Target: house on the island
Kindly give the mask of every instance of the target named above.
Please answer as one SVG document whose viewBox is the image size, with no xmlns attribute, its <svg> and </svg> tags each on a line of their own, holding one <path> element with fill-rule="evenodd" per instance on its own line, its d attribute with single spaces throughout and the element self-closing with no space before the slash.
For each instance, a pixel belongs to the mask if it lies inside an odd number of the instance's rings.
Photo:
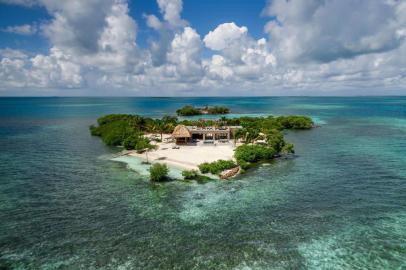
<svg viewBox="0 0 406 270">
<path fill-rule="evenodd" d="M 175 127 L 172 136 L 176 141 L 177 144 L 185 144 L 190 142 L 194 140 L 201 140 L 205 143 L 214 143 L 215 141 L 224 142 L 228 142 L 232 138 L 236 130 L 242 128 L 241 126 L 225 126 L 217 127 L 213 126 L 207 127 L 187 126 L 183 125 L 179 125 Z"/>
</svg>

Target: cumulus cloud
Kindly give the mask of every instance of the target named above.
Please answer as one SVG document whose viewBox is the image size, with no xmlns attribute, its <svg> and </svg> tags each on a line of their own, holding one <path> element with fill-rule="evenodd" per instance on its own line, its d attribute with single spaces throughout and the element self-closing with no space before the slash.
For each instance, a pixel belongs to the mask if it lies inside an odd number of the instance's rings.
<svg viewBox="0 0 406 270">
<path fill-rule="evenodd" d="M 4 28 L 0 29 L 0 31 L 5 32 L 23 35 L 32 35 L 37 33 L 37 28 L 35 25 L 23 24 L 25 25 L 8 26 Z"/>
<path fill-rule="evenodd" d="M 233 22 L 229 23 L 224 23 L 220 25 L 215 29 L 207 34 L 204 38 L 204 42 L 207 47 L 213 50 L 222 50 L 229 46 L 231 46 L 237 43 L 247 35 L 248 29 L 245 27 L 239 27 Z"/>
<path fill-rule="evenodd" d="M 188 23 L 182 19 L 181 18 L 180 14 L 183 8 L 183 5 L 182 0 L 157 0 L 160 10 L 163 15 L 164 19 L 169 23 L 169 25 L 176 27 L 180 26 L 184 26 Z"/>
<path fill-rule="evenodd" d="M 270 51 L 267 43 L 265 39 L 254 40 L 248 33 L 247 27 L 243 26 L 239 27 L 233 22 L 231 23 L 225 23 L 218 26 L 214 30 L 209 32 L 204 38 L 205 46 L 221 54 L 212 56 L 211 61 L 206 61 L 205 66 L 208 71 L 209 77 L 213 79 L 232 80 L 259 80 L 266 76 L 270 68 L 276 65 L 276 59 Z"/>
<path fill-rule="evenodd" d="M 172 41 L 176 34 L 189 23 L 181 18 L 181 14 L 183 7 L 182 0 L 157 0 L 160 12 L 163 18 L 162 22 L 157 16 L 152 14 L 144 15 L 146 22 L 147 26 L 153 29 L 159 33 L 159 39 L 156 41 L 152 41 L 150 49 L 152 62 L 154 66 L 159 66 L 164 65 L 167 61 L 167 55 Z"/>
<path fill-rule="evenodd" d="M 107 24 L 106 17 L 112 13 L 114 6 L 123 4 L 113 0 L 90 0 L 84 1 L 76 0 L 64 1 L 42 0 L 40 1 L 47 9 L 50 14 L 54 17 L 51 22 L 43 27 L 44 32 L 54 46 L 67 50 L 72 51 L 76 54 L 82 54 L 95 53 L 99 50 L 98 42 L 103 31 Z"/>
<path fill-rule="evenodd" d="M 233 22 L 222 23 L 207 33 L 200 33 L 181 17 L 183 5 L 182 0 L 157 0 L 159 14 L 144 14 L 147 27 L 158 34 L 145 49 L 137 45 L 138 24 L 130 14 L 127 0 L 54 1 L 50 0 L 0 0 L 3 3 L 30 6 L 39 5 L 44 7 L 51 17 L 50 21 L 25 26 L 8 26 L 4 31 L 23 34 L 41 32 L 50 42 L 49 53 L 36 54 L 7 48 L 0 50 L 0 89 L 15 88 L 29 88 L 60 89 L 65 88 L 96 89 L 126 90 L 150 95 L 201 94 L 289 94 L 306 94 L 315 89 L 320 93 L 357 90 L 382 89 L 397 89 L 406 90 L 406 15 L 406 2 L 393 0 L 356 0 L 272 0 L 265 6 L 263 14 L 270 17 L 264 28 L 264 38 L 254 38 L 247 27 Z"/>
<path fill-rule="evenodd" d="M 58 87 L 69 88 L 80 87 L 82 83 L 83 79 L 81 75 L 81 69 L 80 65 L 72 61 L 71 57 L 65 54 L 57 48 L 52 48 L 49 56 L 42 55 L 38 55 L 31 59 L 31 67 L 29 75 L 36 84 L 45 87 Z"/>
<path fill-rule="evenodd" d="M 202 74 L 201 58 L 201 54 L 202 44 L 200 37 L 195 30 L 190 27 L 185 27 L 183 32 L 175 35 L 168 53 L 168 60 L 171 65 L 175 68 L 176 76 L 179 80 L 183 80 L 192 81 L 200 79 Z"/>
<path fill-rule="evenodd" d="M 21 52 L 11 54 L 8 52 L 6 57 L 2 58 L 0 65 L 0 78 L 3 82 L 2 87 L 31 87 L 42 88 L 46 87 L 71 88 L 79 87 L 83 84 L 83 79 L 81 75 L 81 68 L 79 64 L 73 62 L 69 56 L 63 54 L 63 52 L 55 48 L 52 48 L 49 55 L 43 55 L 39 54 L 34 57 L 30 58 L 25 54 Z"/>
<path fill-rule="evenodd" d="M 1 3 L 5 4 L 14 5 L 18 5 L 22 6 L 31 7 L 38 4 L 38 0 L 0 0 L 0 5 Z"/>
<path fill-rule="evenodd" d="M 128 14 L 128 6 L 125 1 L 113 0 L 97 1 L 93 0 L 85 1 L 74 0 L 70 1 L 59 1 L 41 0 L 40 4 L 44 6 L 54 18 L 42 27 L 44 32 L 53 45 L 48 55 L 37 55 L 30 58 L 28 57 L 23 61 L 15 56 L 9 54 L 3 57 L 3 63 L 4 71 L 1 75 L 10 79 L 19 76 L 27 81 L 26 85 L 34 85 L 38 87 L 60 87 L 65 88 L 86 87 L 92 84 L 93 80 L 86 80 L 85 77 L 94 78 L 101 77 L 115 73 L 136 73 L 140 71 L 147 60 L 139 54 L 136 44 L 137 26 L 135 22 Z M 98 10 L 97 14 L 93 16 L 94 10 Z"/>
<path fill-rule="evenodd" d="M 359 1 L 345 0 L 330 0 L 326 1 L 316 0 L 295 0 L 291 1 L 281 0 L 275 0 L 268 3 L 264 14 L 277 17 L 265 26 L 265 31 L 270 35 L 272 47 L 280 57 L 290 61 L 294 60 L 301 61 L 312 60 L 322 62 L 327 62 L 342 58 L 351 58 L 359 55 L 389 51 L 399 47 L 405 37 L 399 34 L 400 29 L 404 29 L 404 12 L 402 15 L 400 10 L 404 4 L 399 1 L 363 0 Z"/>
</svg>

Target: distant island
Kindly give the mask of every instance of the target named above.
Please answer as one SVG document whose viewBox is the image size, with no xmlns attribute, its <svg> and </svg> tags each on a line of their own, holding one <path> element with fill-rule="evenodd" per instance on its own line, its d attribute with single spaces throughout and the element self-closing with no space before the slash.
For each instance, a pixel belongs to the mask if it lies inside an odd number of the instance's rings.
<svg viewBox="0 0 406 270">
<path fill-rule="evenodd" d="M 196 115 L 213 114 L 211 115 L 220 114 L 227 114 L 230 112 L 229 108 L 228 108 L 224 106 L 215 106 L 211 107 L 207 106 L 201 108 L 192 106 L 191 105 L 187 105 L 177 110 L 176 112 L 178 116 L 192 116 Z"/>
<path fill-rule="evenodd" d="M 294 145 L 285 140 L 282 131 L 291 129 L 296 130 L 304 130 L 313 128 L 313 121 L 307 116 L 247 117 L 230 118 L 222 117 L 217 120 L 185 120 L 179 121 L 177 117 L 165 116 L 160 119 L 147 118 L 138 115 L 120 114 L 112 114 L 101 117 L 97 120 L 98 126 L 91 125 L 90 130 L 92 135 L 101 137 L 105 144 L 115 146 L 122 146 L 127 150 L 126 155 L 142 158 L 145 162 L 154 164 L 150 167 L 151 181 L 157 182 L 167 180 L 168 167 L 175 167 L 184 170 L 182 174 L 185 180 L 200 180 L 215 176 L 225 179 L 243 172 L 261 162 L 267 162 L 282 155 L 294 153 Z"/>
</svg>

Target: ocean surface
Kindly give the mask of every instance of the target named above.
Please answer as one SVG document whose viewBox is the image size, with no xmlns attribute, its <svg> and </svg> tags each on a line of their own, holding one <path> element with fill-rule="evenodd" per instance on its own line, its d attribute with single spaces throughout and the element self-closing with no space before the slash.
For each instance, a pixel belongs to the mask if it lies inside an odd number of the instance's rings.
<svg viewBox="0 0 406 270">
<path fill-rule="evenodd" d="M 0 98 L 0 269 L 406 269 L 406 97 L 255 97 L 249 98 Z M 97 138 L 90 136 L 88 128 L 100 116 L 111 113 L 129 113 L 155 117 L 174 113 L 176 109 L 186 104 L 201 105 L 224 105 L 231 108 L 233 115 L 302 114 L 311 116 L 321 126 L 309 131 L 286 132 L 287 139 L 295 144 L 297 154 L 295 158 L 277 161 L 250 171 L 231 181 L 214 181 L 205 184 L 174 182 L 152 187 L 145 174 L 130 169 L 127 164 L 110 160 L 119 149 L 107 147 Z"/>
</svg>

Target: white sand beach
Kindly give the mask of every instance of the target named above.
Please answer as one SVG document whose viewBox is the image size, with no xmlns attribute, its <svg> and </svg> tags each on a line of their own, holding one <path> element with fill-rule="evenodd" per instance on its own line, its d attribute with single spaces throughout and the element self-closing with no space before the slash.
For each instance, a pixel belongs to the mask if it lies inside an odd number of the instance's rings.
<svg viewBox="0 0 406 270">
<path fill-rule="evenodd" d="M 178 149 L 172 149 L 176 144 L 172 142 L 166 143 L 165 138 L 169 138 L 170 134 L 164 134 L 164 143 L 157 143 L 157 149 L 149 151 L 146 153 L 139 154 L 134 151 L 129 153 L 128 156 L 134 156 L 146 160 L 148 155 L 148 161 L 152 163 L 157 162 L 164 163 L 169 166 L 187 170 L 198 169 L 198 165 L 205 162 L 212 162 L 221 159 L 228 160 L 233 159 L 234 151 L 235 147 L 233 142 L 225 143 L 208 144 L 208 145 L 199 142 L 195 145 L 177 145 Z"/>
</svg>

